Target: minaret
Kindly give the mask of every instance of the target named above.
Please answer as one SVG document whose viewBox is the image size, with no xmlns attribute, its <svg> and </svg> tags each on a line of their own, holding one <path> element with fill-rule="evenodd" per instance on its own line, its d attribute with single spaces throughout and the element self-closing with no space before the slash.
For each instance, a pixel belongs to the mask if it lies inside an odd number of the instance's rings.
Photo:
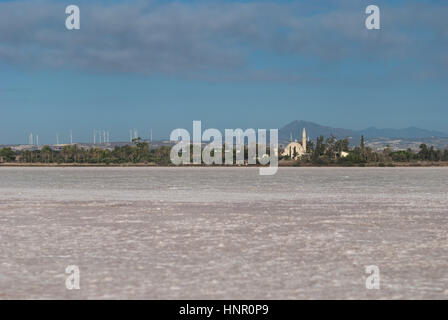
<svg viewBox="0 0 448 320">
<path fill-rule="evenodd" d="M 302 137 L 302 146 L 304 150 L 305 154 L 307 151 L 307 139 L 306 130 L 307 129 L 303 128 Z"/>
</svg>

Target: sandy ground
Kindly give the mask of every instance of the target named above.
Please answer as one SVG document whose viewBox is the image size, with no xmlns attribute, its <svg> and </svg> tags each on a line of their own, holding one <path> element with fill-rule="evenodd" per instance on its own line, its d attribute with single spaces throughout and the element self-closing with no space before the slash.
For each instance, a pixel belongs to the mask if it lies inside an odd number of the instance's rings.
<svg viewBox="0 0 448 320">
<path fill-rule="evenodd" d="M 0 299 L 53 299 L 298 299 L 371 299 L 448 298 L 448 170 L 441 168 L 280 168 L 278 175 L 261 177 L 256 168 L 0 168 Z M 380 290 L 368 290 L 365 285 L 367 265 L 377 265 L 380 271 Z M 67 290 L 65 269 L 70 264 L 80 268 L 80 290 Z"/>
</svg>

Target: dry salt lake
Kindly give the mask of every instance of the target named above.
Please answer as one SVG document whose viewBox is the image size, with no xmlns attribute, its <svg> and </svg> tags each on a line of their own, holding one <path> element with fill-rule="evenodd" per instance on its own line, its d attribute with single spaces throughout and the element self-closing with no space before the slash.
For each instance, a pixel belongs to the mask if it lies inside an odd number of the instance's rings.
<svg viewBox="0 0 448 320">
<path fill-rule="evenodd" d="M 448 168 L 280 168 L 276 176 L 259 176 L 257 168 L 0 168 L 0 299 L 117 299 L 339 299 L 356 298 L 367 299 L 448 298 Z M 368 276 L 364 267 L 375 264 L 380 269 L 380 290 L 367 290 L 365 283 Z M 80 270 L 80 290 L 66 290 L 67 265 L 77 265 Z"/>
</svg>

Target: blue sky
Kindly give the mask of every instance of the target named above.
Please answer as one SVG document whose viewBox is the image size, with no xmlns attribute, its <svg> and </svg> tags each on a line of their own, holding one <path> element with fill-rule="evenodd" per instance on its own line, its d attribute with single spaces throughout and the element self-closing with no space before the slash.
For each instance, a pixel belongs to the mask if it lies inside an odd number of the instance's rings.
<svg viewBox="0 0 448 320">
<path fill-rule="evenodd" d="M 415 126 L 448 132 L 447 84 L 448 58 L 448 5 L 443 1 L 361 1 L 357 0 L 319 1 L 71 1 L 0 1 L 0 143 L 24 143 L 29 133 L 39 134 L 41 143 L 54 143 L 56 132 L 67 142 L 70 128 L 76 141 L 91 141 L 93 128 L 110 130 L 112 140 L 127 140 L 130 128 L 137 128 L 141 136 L 147 137 L 151 127 L 155 138 L 167 138 L 171 130 L 180 127 L 191 129 L 192 120 L 202 120 L 205 127 L 228 128 L 278 128 L 295 119 L 312 121 L 326 125 L 356 129 L 372 126 L 397 128 Z M 69 4 L 78 4 L 81 11 L 81 30 L 69 31 L 65 29 L 65 7 Z M 364 9 L 370 4 L 377 4 L 381 10 L 381 30 L 366 30 Z"/>
</svg>

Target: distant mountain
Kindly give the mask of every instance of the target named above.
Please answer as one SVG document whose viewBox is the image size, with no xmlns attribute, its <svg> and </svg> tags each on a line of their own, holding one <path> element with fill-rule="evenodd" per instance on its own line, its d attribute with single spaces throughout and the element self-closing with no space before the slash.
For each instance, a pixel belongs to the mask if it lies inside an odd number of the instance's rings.
<svg viewBox="0 0 448 320">
<path fill-rule="evenodd" d="M 399 138 L 404 139 L 427 138 L 436 137 L 440 138 L 444 138 L 448 137 L 448 134 L 441 132 L 422 129 L 415 127 L 411 127 L 403 129 L 380 129 L 373 127 L 358 131 L 359 135 L 363 135 L 367 138 Z"/>
<path fill-rule="evenodd" d="M 362 135 L 364 135 L 366 139 L 378 138 L 395 139 L 414 139 L 437 138 L 448 138 L 448 134 L 442 132 L 427 130 L 415 127 L 411 127 L 403 129 L 380 129 L 373 127 L 358 131 L 347 129 L 324 126 L 312 122 L 295 120 L 285 126 L 279 130 L 279 143 L 285 143 L 289 142 L 291 133 L 293 140 L 301 141 L 303 128 L 306 128 L 307 132 L 307 136 L 314 140 L 321 135 L 328 137 L 332 134 L 339 139 L 348 138 L 352 144 L 358 144 Z"/>
<path fill-rule="evenodd" d="M 293 140 L 297 140 L 301 141 L 302 137 L 302 132 L 303 128 L 306 128 L 307 136 L 314 140 L 321 135 L 328 137 L 332 134 L 339 139 L 347 138 L 351 138 L 351 140 L 357 140 L 361 137 L 357 132 L 349 129 L 335 128 L 320 125 L 312 122 L 302 121 L 295 120 L 285 126 L 279 130 L 279 141 L 284 143 L 289 141 L 292 134 Z"/>
</svg>

